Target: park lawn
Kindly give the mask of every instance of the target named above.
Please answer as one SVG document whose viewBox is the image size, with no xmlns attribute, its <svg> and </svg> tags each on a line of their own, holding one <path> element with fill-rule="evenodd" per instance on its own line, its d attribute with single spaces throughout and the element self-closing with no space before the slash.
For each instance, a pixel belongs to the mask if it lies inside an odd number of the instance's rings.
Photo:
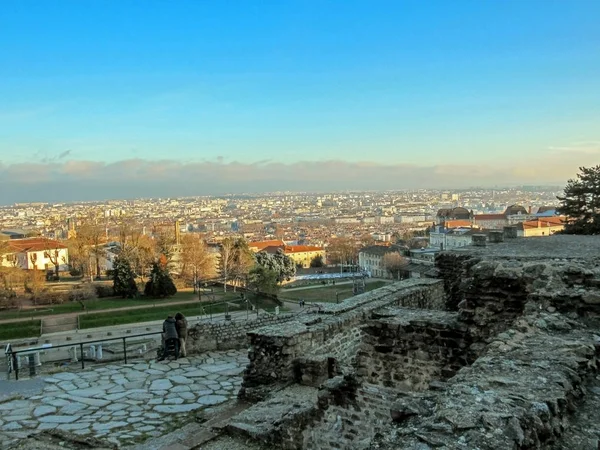
<svg viewBox="0 0 600 450">
<path fill-rule="evenodd" d="M 40 337 L 41 320 L 33 320 L 27 322 L 9 323 L 0 325 L 0 342 L 7 340 L 11 340 L 32 337 Z"/>
<path fill-rule="evenodd" d="M 216 303 L 204 302 L 197 302 L 190 304 L 170 306 L 166 305 L 137 310 L 130 310 L 121 314 L 117 311 L 112 312 L 83 314 L 79 316 L 81 329 L 154 321 L 165 319 L 169 314 L 173 315 L 177 312 L 180 312 L 189 318 L 203 316 L 220 313 L 238 311 L 246 309 L 246 303 L 229 301 Z M 275 304 L 272 300 L 266 299 L 260 299 L 252 302 L 258 307 L 271 312 L 275 310 Z"/>
<path fill-rule="evenodd" d="M 298 300 L 302 299 L 308 302 L 336 302 L 336 292 L 338 292 L 339 301 L 349 298 L 353 296 L 352 288 L 352 284 L 343 284 L 336 286 L 328 285 L 321 288 L 310 288 L 286 292 L 284 291 L 278 296 L 282 299 Z M 387 281 L 375 281 L 366 283 L 365 292 L 374 290 L 389 284 Z"/>
<path fill-rule="evenodd" d="M 197 299 L 197 295 L 190 291 L 182 291 L 167 299 L 157 299 L 142 297 L 135 299 L 125 299 L 117 297 L 110 297 L 83 301 L 85 307 L 85 311 L 99 311 L 109 309 L 125 308 L 134 306 L 153 305 L 176 302 L 191 301 Z M 77 312 L 85 312 L 79 302 L 66 302 L 66 303 L 54 305 L 40 305 L 34 310 L 24 310 L 20 311 L 0 312 L 0 319 L 12 319 L 26 317 L 36 317 Z"/>
</svg>

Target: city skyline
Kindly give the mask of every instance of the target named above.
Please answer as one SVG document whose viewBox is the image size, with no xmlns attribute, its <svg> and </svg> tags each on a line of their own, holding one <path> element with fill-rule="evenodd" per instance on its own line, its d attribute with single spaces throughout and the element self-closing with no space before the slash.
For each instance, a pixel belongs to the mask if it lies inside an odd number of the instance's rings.
<svg viewBox="0 0 600 450">
<path fill-rule="evenodd" d="M 41 3 L 23 1 L 6 8 L 0 20 L 0 99 L 0 205 L 20 201 L 97 200 L 122 197 L 208 195 L 238 192 L 362 190 L 540 184 L 564 184 L 582 166 L 596 164 L 600 153 L 600 109 L 600 61 L 597 57 L 600 32 L 595 22 L 600 6 L 597 2 L 398 2 L 275 2 L 258 6 L 253 2 L 238 2 L 235 9 L 201 2 L 84 4 L 68 0 Z"/>
</svg>

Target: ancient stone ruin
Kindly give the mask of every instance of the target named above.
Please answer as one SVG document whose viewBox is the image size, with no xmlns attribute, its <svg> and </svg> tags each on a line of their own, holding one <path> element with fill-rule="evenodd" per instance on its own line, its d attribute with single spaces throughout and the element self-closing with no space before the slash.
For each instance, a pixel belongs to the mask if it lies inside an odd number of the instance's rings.
<svg viewBox="0 0 600 450">
<path fill-rule="evenodd" d="M 559 236 L 550 238 L 510 239 L 483 247 L 473 247 L 444 253 L 435 261 L 441 279 L 410 279 L 338 303 L 326 305 L 319 311 L 249 331 L 249 360 L 239 397 L 247 406 L 221 426 L 217 436 L 201 448 L 364 449 L 599 449 L 600 430 L 600 381 L 598 377 L 600 290 L 600 238 Z"/>
<path fill-rule="evenodd" d="M 219 449 L 449 449 L 526 449 L 575 450 L 600 448 L 600 383 L 598 357 L 600 350 L 600 238 L 563 236 L 517 239 L 507 235 L 493 243 L 445 252 L 435 260 L 439 279 L 410 279 L 310 311 L 235 323 L 198 326 L 190 331 L 189 350 L 199 352 L 249 348 L 247 364 L 236 403 L 205 414 L 203 423 L 187 425 L 168 444 L 144 443 L 136 448 Z"/>
</svg>

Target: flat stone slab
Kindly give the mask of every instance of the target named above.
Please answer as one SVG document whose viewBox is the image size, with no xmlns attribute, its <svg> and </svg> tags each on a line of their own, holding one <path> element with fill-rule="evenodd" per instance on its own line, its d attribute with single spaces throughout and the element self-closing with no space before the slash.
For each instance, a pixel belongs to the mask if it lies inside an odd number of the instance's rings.
<svg viewBox="0 0 600 450">
<path fill-rule="evenodd" d="M 171 376 L 168 378 L 172 383 L 177 384 L 181 384 L 185 385 L 194 383 L 194 381 L 184 376 L 180 375 L 174 375 L 176 376 Z"/>
<path fill-rule="evenodd" d="M 38 418 L 39 422 L 46 423 L 52 423 L 59 424 L 70 423 L 74 422 L 80 418 L 80 416 L 57 415 L 48 415 Z"/>
<path fill-rule="evenodd" d="M 111 430 L 115 428 L 123 427 L 129 425 L 128 422 L 121 421 L 118 421 L 114 422 L 106 422 L 94 423 L 92 427 L 94 431 L 107 431 Z"/>
<path fill-rule="evenodd" d="M 151 362 L 91 366 L 86 371 L 61 372 L 45 379 L 43 392 L 28 399 L 13 400 L 0 404 L 0 445 L 5 435 L 15 439 L 46 430 L 57 429 L 81 436 L 96 436 L 108 439 L 124 447 L 140 443 L 139 438 L 146 436 L 159 436 L 169 432 L 170 416 L 210 407 L 235 398 L 242 380 L 240 375 L 227 375 L 234 372 L 241 375 L 247 363 L 245 352 L 240 351 L 212 352 L 210 357 L 190 357 L 166 364 Z M 223 391 L 223 385 L 231 386 L 231 390 Z"/>
<path fill-rule="evenodd" d="M 106 394 L 106 390 L 99 388 L 90 388 L 86 389 L 78 389 L 68 392 L 72 395 L 80 397 L 92 397 L 105 396 Z"/>
<path fill-rule="evenodd" d="M 38 417 L 46 415 L 55 413 L 57 409 L 54 406 L 44 405 L 43 405 L 36 407 L 33 413 L 35 417 Z"/>
<path fill-rule="evenodd" d="M 154 381 L 153 381 L 149 389 L 152 391 L 170 390 L 173 386 L 169 379 L 159 379 Z"/>
</svg>

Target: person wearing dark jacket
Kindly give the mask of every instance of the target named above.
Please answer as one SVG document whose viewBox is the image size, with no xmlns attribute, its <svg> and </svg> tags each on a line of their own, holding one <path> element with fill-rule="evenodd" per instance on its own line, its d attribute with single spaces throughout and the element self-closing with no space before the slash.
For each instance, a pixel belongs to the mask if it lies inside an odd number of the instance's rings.
<svg viewBox="0 0 600 450">
<path fill-rule="evenodd" d="M 186 319 L 182 313 L 177 313 L 175 316 L 175 323 L 176 329 L 179 339 L 180 349 L 182 357 L 186 357 L 186 347 L 187 331 L 188 325 Z"/>
<path fill-rule="evenodd" d="M 177 330 L 176 325 L 176 320 L 170 314 L 167 319 L 163 323 L 163 331 L 162 335 L 163 341 L 163 349 L 167 350 L 166 349 L 166 344 L 167 340 L 174 339 L 176 342 L 176 356 L 179 352 L 179 342 Z"/>
</svg>

